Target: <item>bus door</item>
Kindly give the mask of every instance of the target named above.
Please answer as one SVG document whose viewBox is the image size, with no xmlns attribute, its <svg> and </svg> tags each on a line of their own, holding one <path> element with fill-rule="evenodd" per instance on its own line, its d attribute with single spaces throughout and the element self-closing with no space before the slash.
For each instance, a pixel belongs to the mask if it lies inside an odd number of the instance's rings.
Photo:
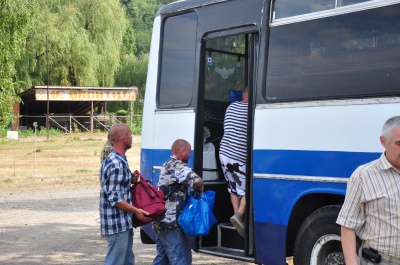
<svg viewBox="0 0 400 265">
<path fill-rule="evenodd" d="M 241 237 L 230 222 L 230 218 L 234 213 L 227 187 L 227 182 L 222 171 L 219 156 L 220 144 L 224 131 L 223 125 L 226 110 L 233 101 L 242 101 L 242 94 L 245 87 L 249 85 L 250 97 L 253 93 L 253 78 L 254 52 L 258 36 L 251 27 L 215 33 L 207 35 L 202 44 L 201 56 L 203 61 L 201 65 L 196 121 L 196 131 L 195 170 L 202 172 L 205 189 L 216 191 L 216 196 L 214 210 L 218 223 L 211 231 L 209 235 L 201 237 L 199 243 L 199 251 L 249 261 L 254 261 L 253 254 L 253 228 L 250 194 L 251 166 L 247 166 L 246 179 L 246 195 L 247 207 L 245 217 L 245 237 Z M 252 114 L 250 110 L 248 118 L 248 133 L 247 138 L 252 140 Z M 248 140 L 247 151 L 247 165 L 251 165 L 251 141 Z M 252 109 L 252 103 L 249 103 L 249 110 Z"/>
<path fill-rule="evenodd" d="M 197 18 L 196 13 L 192 12 L 174 16 L 170 16 L 163 19 L 157 17 L 154 24 L 152 42 L 147 79 L 145 102 L 143 113 L 142 138 L 141 161 L 141 171 L 154 184 L 157 184 L 161 167 L 171 154 L 171 146 L 176 139 L 185 139 L 191 143 L 193 148 L 195 121 L 195 104 L 194 99 L 195 83 L 196 40 Z M 142 242 L 151 242 L 156 239 L 150 225 L 141 228 Z M 193 166 L 193 155 L 189 162 L 189 166 Z"/>
<path fill-rule="evenodd" d="M 142 146 L 147 145 L 146 148 L 142 148 L 142 152 L 152 152 L 145 157 L 141 163 L 146 170 L 152 170 L 152 181 L 155 185 L 158 180 L 159 170 L 162 165 L 170 156 L 172 143 L 179 138 L 187 140 L 193 145 L 195 112 L 194 109 L 195 72 L 196 50 L 196 39 L 197 17 L 196 12 L 189 13 L 168 17 L 163 20 L 161 24 L 161 43 L 159 51 L 152 51 L 151 59 L 159 56 L 158 69 L 158 73 L 154 73 L 149 70 L 148 77 L 148 86 L 146 90 L 146 103 L 144 111 L 144 121 L 142 134 L 145 134 Z M 158 80 L 158 84 L 154 84 L 154 80 Z M 154 35 L 159 34 L 156 30 Z M 189 162 L 192 163 L 193 159 Z"/>
</svg>

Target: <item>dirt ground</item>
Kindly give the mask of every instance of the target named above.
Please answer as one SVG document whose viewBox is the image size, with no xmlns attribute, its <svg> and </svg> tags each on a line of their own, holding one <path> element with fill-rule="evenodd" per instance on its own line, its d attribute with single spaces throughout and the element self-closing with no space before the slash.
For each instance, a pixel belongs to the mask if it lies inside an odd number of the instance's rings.
<svg viewBox="0 0 400 265">
<path fill-rule="evenodd" d="M 12 141 L 5 139 L 0 140 L 0 265 L 20 265 L 24 264 L 43 265 L 73 264 L 82 265 L 102 264 L 107 248 L 105 240 L 100 235 L 98 207 L 99 199 L 98 174 L 100 163 L 100 151 L 106 140 L 106 133 L 82 133 L 78 134 L 62 134 L 58 136 L 50 136 L 49 140 L 45 137 L 22 137 L 17 141 Z M 134 250 L 137 265 L 150 265 L 155 255 L 155 245 L 143 245 L 139 238 L 139 230 L 135 229 Z M 197 253 L 193 253 L 193 264 L 205 264 L 248 265 L 254 264 Z M 134 136 L 132 147 L 127 153 L 128 160 L 131 170 L 140 168 L 140 152 L 141 136 Z"/>
<path fill-rule="evenodd" d="M 107 249 L 105 240 L 100 237 L 98 209 L 98 187 L 72 188 L 63 189 L 12 191 L 0 190 L 0 264 L 7 265 L 31 264 L 40 265 L 75 264 L 83 265 L 102 264 Z M 134 251 L 137 264 L 150 265 L 155 255 L 155 245 L 145 245 L 140 242 L 138 229 L 135 229 Z M 193 253 L 193 264 L 252 264 L 228 259 L 215 257 L 198 253 Z"/>
<path fill-rule="evenodd" d="M 79 134 L 62 134 L 58 136 L 50 136 L 49 140 L 45 137 L 20 137 L 18 141 L 0 140 L 0 265 L 20 265 L 24 264 L 43 265 L 73 264 L 82 265 L 102 264 L 107 250 L 106 242 L 100 235 L 98 206 L 99 200 L 98 175 L 100 163 L 100 151 L 106 140 L 106 133 L 83 133 Z M 136 264 L 150 265 L 155 255 L 155 245 L 143 245 L 139 238 L 139 230 L 135 229 L 134 249 Z M 203 254 L 193 253 L 193 264 L 252 264 Z M 141 136 L 134 136 L 132 148 L 127 152 L 128 161 L 131 169 L 139 169 Z"/>
</svg>

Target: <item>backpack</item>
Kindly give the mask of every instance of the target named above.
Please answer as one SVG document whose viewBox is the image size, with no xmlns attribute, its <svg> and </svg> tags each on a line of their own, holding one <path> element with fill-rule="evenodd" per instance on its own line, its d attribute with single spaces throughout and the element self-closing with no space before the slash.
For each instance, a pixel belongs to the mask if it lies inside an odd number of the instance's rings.
<svg viewBox="0 0 400 265">
<path fill-rule="evenodd" d="M 132 197 L 132 205 L 145 211 L 149 213 L 149 216 L 152 220 L 148 222 L 144 222 L 140 220 L 133 214 L 133 222 L 135 228 L 146 224 L 158 219 L 165 214 L 166 210 L 165 205 L 165 197 L 163 191 L 157 186 L 153 186 L 150 181 L 144 179 L 142 175 L 139 172 L 138 182 L 131 187 Z"/>
</svg>

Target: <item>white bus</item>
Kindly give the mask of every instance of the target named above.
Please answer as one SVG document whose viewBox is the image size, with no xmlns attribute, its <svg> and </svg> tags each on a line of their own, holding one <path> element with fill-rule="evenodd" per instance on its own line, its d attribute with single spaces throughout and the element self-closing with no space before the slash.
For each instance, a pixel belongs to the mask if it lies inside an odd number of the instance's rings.
<svg viewBox="0 0 400 265">
<path fill-rule="evenodd" d="M 344 199 L 347 180 L 356 167 L 379 157 L 383 150 L 379 141 L 382 125 L 387 119 L 400 113 L 400 0 L 188 0 L 175 2 L 160 9 L 154 22 L 143 117 L 141 160 L 141 172 L 156 184 L 160 168 L 170 155 L 170 147 L 175 139 L 182 138 L 190 142 L 193 149 L 189 165 L 204 178 L 206 189 L 217 191 L 214 211 L 219 223 L 208 235 L 191 239 L 196 251 L 269 265 L 283 265 L 291 255 L 296 265 L 322 264 L 344 264 L 340 240 L 340 228 L 335 222 Z M 228 221 L 233 212 L 227 190 L 227 183 L 222 173 L 218 156 L 220 140 L 223 134 L 223 121 L 226 108 L 248 84 L 249 90 L 246 197 L 245 238 L 240 237 Z M 149 242 L 153 237 L 150 227 L 142 227 L 141 234 L 143 242 Z M 210 136 L 204 140 L 205 127 L 210 131 Z"/>
</svg>

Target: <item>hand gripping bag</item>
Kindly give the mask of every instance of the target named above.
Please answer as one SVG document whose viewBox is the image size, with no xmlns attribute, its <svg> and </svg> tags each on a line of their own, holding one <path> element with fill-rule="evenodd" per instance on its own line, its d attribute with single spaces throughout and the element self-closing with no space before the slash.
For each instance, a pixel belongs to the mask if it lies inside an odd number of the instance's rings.
<svg viewBox="0 0 400 265">
<path fill-rule="evenodd" d="M 214 206 L 215 198 L 215 191 L 208 190 L 202 194 L 196 197 L 193 193 L 189 194 L 189 198 L 183 210 L 178 219 L 178 223 L 184 232 L 189 236 L 203 236 L 208 234 L 210 230 L 217 222 L 216 218 L 212 211 Z"/>
<path fill-rule="evenodd" d="M 165 198 L 164 194 L 161 189 L 157 186 L 153 186 L 150 181 L 144 179 L 140 172 L 137 183 L 131 187 L 132 197 L 132 205 L 136 207 L 144 210 L 149 213 L 149 216 L 152 220 L 148 222 L 144 222 L 140 220 L 134 214 L 133 217 L 134 227 L 139 227 L 158 219 L 165 214 L 166 210 L 165 205 Z"/>
</svg>

